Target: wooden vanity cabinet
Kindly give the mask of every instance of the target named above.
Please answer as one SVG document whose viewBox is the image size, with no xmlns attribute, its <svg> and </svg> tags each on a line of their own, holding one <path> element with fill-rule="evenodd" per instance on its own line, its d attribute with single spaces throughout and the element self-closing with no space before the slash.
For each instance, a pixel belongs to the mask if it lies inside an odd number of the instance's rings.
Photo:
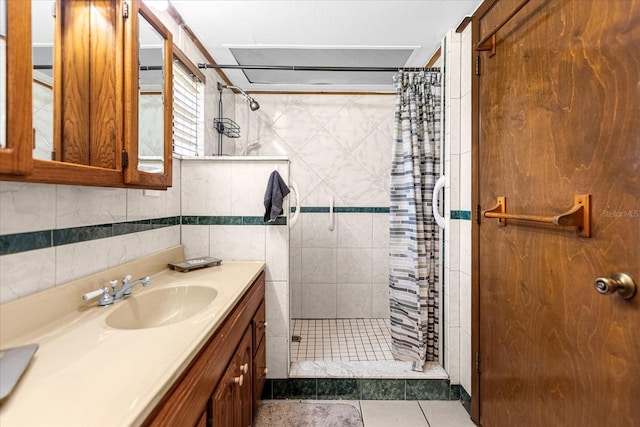
<svg viewBox="0 0 640 427">
<path fill-rule="evenodd" d="M 254 348 L 255 324 L 264 318 L 265 276 L 263 271 L 235 307 L 161 401 L 144 422 L 144 426 L 213 426 L 218 427 L 251 426 L 266 374 L 264 349 L 266 338 L 262 327 L 262 337 L 258 349 Z M 263 377 L 256 374 L 260 370 L 256 365 L 262 367 Z"/>
</svg>

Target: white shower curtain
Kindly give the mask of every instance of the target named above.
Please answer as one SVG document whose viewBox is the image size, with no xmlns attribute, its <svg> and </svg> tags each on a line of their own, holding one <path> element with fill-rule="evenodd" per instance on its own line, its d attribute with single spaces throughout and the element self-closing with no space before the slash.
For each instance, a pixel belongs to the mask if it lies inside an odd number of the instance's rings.
<svg viewBox="0 0 640 427">
<path fill-rule="evenodd" d="M 432 197 L 434 184 L 440 175 L 440 72 L 416 72 L 399 72 L 396 76 L 396 105 L 390 188 L 390 275 L 389 279 L 392 346 L 393 355 L 398 360 L 411 361 L 413 370 L 422 370 L 425 361 L 438 360 L 439 342 L 439 231 L 432 213 Z"/>
</svg>

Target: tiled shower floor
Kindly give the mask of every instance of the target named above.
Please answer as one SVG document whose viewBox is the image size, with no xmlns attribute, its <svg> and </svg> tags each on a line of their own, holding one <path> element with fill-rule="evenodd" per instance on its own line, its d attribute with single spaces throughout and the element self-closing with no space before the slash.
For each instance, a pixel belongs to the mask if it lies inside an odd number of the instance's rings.
<svg viewBox="0 0 640 427">
<path fill-rule="evenodd" d="M 391 351 L 390 320 L 386 319 L 292 319 L 293 327 L 293 335 L 301 338 L 299 342 L 291 341 L 291 364 L 289 378 L 364 378 L 423 379 L 448 379 L 448 375 L 438 362 L 427 362 L 422 372 L 412 371 L 410 362 L 394 360 Z"/>
<path fill-rule="evenodd" d="M 394 359 L 391 353 L 391 343 L 389 319 L 293 319 L 293 335 L 302 338 L 299 342 L 291 341 L 291 362 L 310 361 L 393 361 Z"/>
</svg>

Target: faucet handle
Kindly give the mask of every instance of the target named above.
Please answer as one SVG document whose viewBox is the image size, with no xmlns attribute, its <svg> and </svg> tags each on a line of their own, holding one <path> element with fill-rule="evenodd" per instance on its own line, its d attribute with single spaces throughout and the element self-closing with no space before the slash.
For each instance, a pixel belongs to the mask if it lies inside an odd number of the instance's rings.
<svg viewBox="0 0 640 427">
<path fill-rule="evenodd" d="M 112 292 L 115 292 L 116 288 L 118 284 L 118 280 L 114 279 L 112 280 L 110 280 L 109 283 L 112 289 Z"/>
<path fill-rule="evenodd" d="M 129 274 L 130 275 L 126 275 L 122 280 L 122 282 L 123 286 L 127 284 L 132 278 L 133 277 Z"/>
<path fill-rule="evenodd" d="M 114 300 L 112 296 L 109 292 L 109 288 L 105 285 L 103 288 L 87 293 L 83 295 L 83 300 L 87 301 L 88 300 L 101 296 L 100 300 L 98 302 L 98 306 L 104 306 L 112 304 Z"/>
<path fill-rule="evenodd" d="M 104 288 L 100 288 L 102 289 L 95 290 L 87 293 L 82 296 L 83 301 L 87 301 L 95 298 L 104 294 Z"/>
</svg>

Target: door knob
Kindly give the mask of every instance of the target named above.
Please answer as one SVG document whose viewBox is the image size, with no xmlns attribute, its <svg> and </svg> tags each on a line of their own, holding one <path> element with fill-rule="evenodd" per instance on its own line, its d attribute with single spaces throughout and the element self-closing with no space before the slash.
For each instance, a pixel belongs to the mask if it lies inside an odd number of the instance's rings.
<svg viewBox="0 0 640 427">
<path fill-rule="evenodd" d="M 610 278 L 603 277 L 599 277 L 596 279 L 594 284 L 597 291 L 602 294 L 608 294 L 616 292 L 620 296 L 625 299 L 632 299 L 636 292 L 636 284 L 632 278 L 625 273 L 613 273 Z"/>
</svg>

